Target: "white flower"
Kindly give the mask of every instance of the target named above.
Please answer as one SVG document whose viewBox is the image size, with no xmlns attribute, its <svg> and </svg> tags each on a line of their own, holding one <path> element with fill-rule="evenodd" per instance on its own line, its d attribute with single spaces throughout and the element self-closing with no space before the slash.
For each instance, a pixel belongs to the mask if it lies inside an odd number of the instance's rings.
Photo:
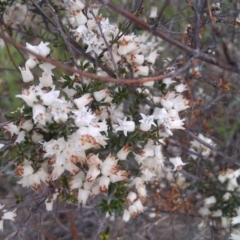
<svg viewBox="0 0 240 240">
<path fill-rule="evenodd" d="M 3 230 L 3 220 L 8 220 L 15 221 L 15 219 L 14 219 L 16 216 L 16 209 L 15 209 L 12 211 L 8 211 L 5 209 L 1 211 L 3 212 L 3 214 L 0 221 L 0 230 L 4 231 Z M 2 209 L 4 206 L 5 205 L 0 205 L 0 209 Z"/>
<path fill-rule="evenodd" d="M 86 94 L 85 94 L 81 97 L 77 99 L 74 99 L 74 102 L 78 108 L 80 110 L 92 101 L 93 99 L 89 93 L 88 93 Z"/>
<path fill-rule="evenodd" d="M 48 108 L 48 112 L 52 115 L 55 122 L 66 122 L 68 118 L 68 114 L 70 111 L 72 107 L 72 103 L 71 102 L 67 102 L 65 99 L 61 98 L 62 99 L 57 99 L 52 103 L 51 104 Z"/>
<path fill-rule="evenodd" d="M 175 81 L 170 78 L 165 78 L 165 80 L 164 78 L 162 82 L 165 84 L 166 84 L 166 88 L 167 88 L 172 84 L 176 82 L 177 81 Z"/>
<path fill-rule="evenodd" d="M 131 55 L 127 55 L 126 58 L 127 62 L 131 64 L 136 63 L 134 64 L 141 65 L 144 63 L 144 56 L 141 54 L 129 54 Z"/>
<path fill-rule="evenodd" d="M 109 184 L 110 182 L 110 178 L 105 176 L 101 176 L 99 179 L 99 191 L 102 193 L 107 193 Z"/>
<path fill-rule="evenodd" d="M 42 77 L 39 77 L 39 81 L 41 86 L 44 87 L 53 87 L 53 83 L 52 74 L 51 74 L 47 72 L 43 72 L 42 75 Z"/>
<path fill-rule="evenodd" d="M 137 191 L 140 197 L 146 198 L 145 197 L 147 196 L 146 189 L 145 184 L 144 186 L 143 180 L 139 177 L 137 177 L 133 180 L 133 184 L 135 184 Z"/>
<path fill-rule="evenodd" d="M 57 191 L 56 194 L 55 192 L 52 196 L 48 197 L 45 201 L 46 209 L 48 211 L 52 211 L 53 205 L 53 203 L 56 199 L 59 194 Z"/>
<path fill-rule="evenodd" d="M 238 185 L 237 179 L 238 178 L 234 177 L 228 180 L 227 191 L 234 191 L 237 187 L 238 189 L 239 183 Z"/>
<path fill-rule="evenodd" d="M 22 75 L 23 81 L 24 82 L 29 82 L 34 80 L 34 77 L 30 70 L 28 66 L 27 66 L 24 68 L 19 67 L 20 70 Z"/>
<path fill-rule="evenodd" d="M 147 76 L 149 75 L 149 67 L 147 66 L 134 66 L 133 68 L 134 76 L 137 77 L 138 75 Z"/>
<path fill-rule="evenodd" d="M 87 17 L 84 15 L 83 11 L 76 11 L 72 13 L 74 14 L 74 19 L 75 20 L 74 24 L 78 26 L 80 25 L 84 25 L 87 21 Z"/>
<path fill-rule="evenodd" d="M 93 95 L 96 101 L 99 102 L 100 102 L 109 95 L 109 90 L 108 89 L 105 89 L 101 90 L 96 92 L 95 91 Z"/>
<path fill-rule="evenodd" d="M 200 208 L 199 207 L 198 213 L 203 216 L 207 216 L 211 214 L 211 212 L 208 207 L 204 206 Z"/>
<path fill-rule="evenodd" d="M 231 193 L 227 192 L 223 195 L 222 200 L 224 201 L 228 201 L 231 197 L 232 196 Z"/>
<path fill-rule="evenodd" d="M 152 64 L 154 64 L 156 60 L 157 56 L 157 50 L 155 50 L 151 52 L 148 56 L 146 60 L 148 60 L 146 61 Z"/>
<path fill-rule="evenodd" d="M 77 29 L 73 30 L 74 34 L 75 38 L 76 36 L 76 41 L 79 41 L 81 37 L 82 38 L 88 30 L 86 26 L 84 25 L 79 25 Z"/>
<path fill-rule="evenodd" d="M 88 110 L 86 107 L 82 107 L 81 110 L 79 110 L 71 111 L 75 114 L 76 118 L 75 116 L 75 122 L 76 126 L 80 127 L 84 126 L 88 126 L 93 122 L 96 117 L 91 111 L 92 110 Z"/>
<path fill-rule="evenodd" d="M 46 123 L 46 108 L 43 106 L 39 104 L 35 104 L 37 105 L 33 105 L 32 111 L 33 113 L 33 117 L 34 123 L 39 123 L 43 125 L 47 124 Z"/>
<path fill-rule="evenodd" d="M 48 142 L 44 142 L 43 145 L 44 149 L 46 152 L 44 156 L 44 157 L 48 157 L 53 156 L 53 155 L 62 153 L 62 151 L 66 148 L 67 144 L 63 137 L 56 139 L 58 140 L 53 139 Z"/>
<path fill-rule="evenodd" d="M 126 119 L 128 118 L 123 119 L 125 120 L 118 119 L 117 120 L 119 125 L 116 129 L 116 131 L 123 131 L 125 136 L 127 136 L 127 132 L 133 132 L 135 129 L 135 123 L 132 121 L 127 121 Z"/>
<path fill-rule="evenodd" d="M 33 58 L 29 58 L 26 62 L 25 64 L 26 68 L 32 69 L 33 68 L 37 65 L 38 61 L 37 60 Z"/>
<path fill-rule="evenodd" d="M 60 91 L 58 91 L 60 90 L 54 91 L 54 87 L 52 90 L 46 93 L 44 93 L 41 95 L 41 99 L 43 103 L 43 105 L 44 105 L 48 106 L 57 101 L 61 102 L 60 101 L 58 98 L 60 93 Z"/>
<path fill-rule="evenodd" d="M 215 204 L 217 201 L 215 197 L 216 196 L 213 196 L 206 198 L 204 201 L 205 206 L 208 206 L 209 207 Z"/>
<path fill-rule="evenodd" d="M 123 221 L 126 222 L 128 222 L 131 216 L 130 212 L 128 210 L 124 209 L 123 217 Z"/>
<path fill-rule="evenodd" d="M 240 223 L 240 214 L 239 216 L 233 217 L 232 218 L 232 222 L 231 220 L 232 225 L 235 225 Z"/>
<path fill-rule="evenodd" d="M 128 153 L 131 151 L 132 147 L 128 145 L 123 146 L 119 151 L 118 150 L 117 156 L 119 160 L 126 160 Z"/>
<path fill-rule="evenodd" d="M 86 180 L 90 182 L 94 181 L 100 173 L 100 170 L 96 167 L 90 167 L 88 171 L 86 176 Z"/>
<path fill-rule="evenodd" d="M 141 113 L 140 114 L 142 118 L 142 119 L 138 121 L 141 122 L 140 127 L 141 130 L 144 131 L 149 131 L 151 129 L 151 125 L 157 126 L 156 125 L 154 122 L 154 117 L 153 115 L 147 116 L 145 114 Z"/>
<path fill-rule="evenodd" d="M 2 149 L 5 145 L 0 143 L 0 149 Z"/>
<path fill-rule="evenodd" d="M 43 138 L 43 135 L 36 131 L 34 131 L 33 130 L 32 135 L 31 137 L 33 142 L 36 143 L 40 142 Z"/>
<path fill-rule="evenodd" d="M 41 41 L 39 45 L 37 47 L 39 51 L 39 54 L 44 57 L 47 57 L 50 53 L 50 48 L 46 46 L 50 45 L 49 44 L 48 42 L 44 43 Z"/>
<path fill-rule="evenodd" d="M 39 54 L 40 51 L 37 46 L 34 46 L 28 43 L 26 43 L 26 49 L 30 50 L 31 52 L 35 54 Z M 29 58 L 35 59 L 36 57 L 30 53 L 27 54 L 29 54 Z"/>
<path fill-rule="evenodd" d="M 110 176 L 112 174 L 116 174 L 119 169 L 119 167 L 117 165 L 117 161 L 114 156 L 113 157 L 110 153 L 107 158 L 103 162 L 101 166 L 101 174 L 105 176 Z"/>
<path fill-rule="evenodd" d="M 21 129 L 23 129 L 28 132 L 32 130 L 33 126 L 32 120 L 21 120 L 20 125 Z"/>
<path fill-rule="evenodd" d="M 156 18 L 157 16 L 157 7 L 156 6 L 152 6 L 151 9 L 150 16 L 148 17 L 152 18 Z"/>
<path fill-rule="evenodd" d="M 84 205 L 85 205 L 87 200 L 90 193 L 90 190 L 80 189 L 78 191 L 78 202 Z"/>
<path fill-rule="evenodd" d="M 212 150 L 199 142 L 200 141 L 194 140 L 192 141 L 191 142 L 191 149 L 189 150 L 196 152 L 200 154 L 205 158 L 208 158 L 212 152 Z M 201 134 L 198 134 L 198 138 L 199 138 L 208 144 L 214 147 L 215 145 L 215 143 L 209 138 L 205 137 Z M 195 155 L 191 155 L 192 158 L 195 159 L 198 157 Z M 219 178 L 219 181 L 221 181 L 221 175 Z"/>
<path fill-rule="evenodd" d="M 182 92 L 187 90 L 187 85 L 186 85 L 182 83 L 179 84 L 175 86 L 175 90 L 179 93 L 183 93 Z"/>
<path fill-rule="evenodd" d="M 129 192 L 126 199 L 126 203 L 129 204 L 133 202 L 137 197 L 137 194 L 136 193 L 131 191 L 132 192 Z"/>
<path fill-rule="evenodd" d="M 128 175 L 128 174 L 127 172 L 123 170 L 121 170 L 117 171 L 114 175 L 114 173 L 110 175 L 110 181 L 113 183 L 117 183 L 115 182 L 126 180 Z"/>
<path fill-rule="evenodd" d="M 88 155 L 87 158 L 87 163 L 89 167 L 96 167 L 102 164 L 102 162 L 99 158 L 98 155 L 96 155 L 92 153 Z"/>
<path fill-rule="evenodd" d="M 5 126 L 4 125 L 4 129 L 10 133 L 12 137 L 14 134 L 18 135 L 20 130 L 19 126 L 16 125 L 12 122 L 10 123 Z"/>
<path fill-rule="evenodd" d="M 71 189 L 72 191 L 72 189 L 81 188 L 83 185 L 83 181 L 85 181 L 85 176 L 84 172 L 80 171 L 79 173 L 74 176 L 73 177 L 70 182 L 69 184 Z"/>
<path fill-rule="evenodd" d="M 52 70 L 53 69 L 56 67 L 50 63 L 46 62 L 44 62 L 44 63 L 39 65 L 39 66 L 43 71 L 52 75 L 53 75 Z"/>
<path fill-rule="evenodd" d="M 223 215 L 222 210 L 218 209 L 217 211 L 212 212 L 212 217 L 221 217 Z"/>
<path fill-rule="evenodd" d="M 15 143 L 22 143 L 20 142 L 24 141 L 26 133 L 24 132 L 26 131 L 20 131 L 16 140 L 15 139 Z"/>
<path fill-rule="evenodd" d="M 126 55 L 131 52 L 137 49 L 138 47 L 136 42 L 134 42 L 134 36 L 124 36 L 120 38 L 118 52 L 121 55 Z"/>
<path fill-rule="evenodd" d="M 37 103 L 37 101 L 38 101 L 36 97 L 38 90 L 33 86 L 32 86 L 28 89 L 24 89 L 22 90 L 22 94 L 16 95 L 16 97 L 22 98 L 26 103 L 26 104 L 31 107 L 35 104 L 33 103 Z M 41 93 L 38 94 L 41 95 Z"/>
<path fill-rule="evenodd" d="M 140 213 L 144 211 L 144 208 L 140 199 L 136 200 L 132 205 L 134 205 L 136 208 L 138 213 Z"/>
<path fill-rule="evenodd" d="M 187 164 L 188 163 L 183 163 L 181 157 L 176 157 L 174 158 L 169 158 L 169 160 L 174 166 L 174 167 L 173 171 L 180 170 L 181 170 L 183 166 Z"/>
</svg>

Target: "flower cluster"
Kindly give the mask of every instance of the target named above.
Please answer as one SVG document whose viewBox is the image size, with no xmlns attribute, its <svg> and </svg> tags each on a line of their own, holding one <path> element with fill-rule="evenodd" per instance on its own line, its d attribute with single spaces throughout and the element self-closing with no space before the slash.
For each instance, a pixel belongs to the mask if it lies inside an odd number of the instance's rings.
<svg viewBox="0 0 240 240">
<path fill-rule="evenodd" d="M 182 162 L 181 155 L 168 159 L 174 167 L 166 167 L 163 149 L 166 138 L 173 136 L 175 130 L 184 128 L 185 119 L 181 118 L 182 112 L 189 108 L 189 101 L 184 97 L 184 93 L 187 89 L 187 85 L 177 78 L 168 78 L 163 80 L 162 91 L 154 91 L 154 81 L 148 82 L 133 92 L 128 91 L 127 86 L 100 83 L 86 78 L 77 74 L 71 76 L 65 75 L 54 83 L 54 66 L 49 63 L 38 61 L 36 54 L 48 59 L 51 52 L 48 42 L 41 42 L 36 47 L 26 42 L 26 48 L 31 51 L 24 67 L 19 67 L 24 83 L 34 83 L 15 97 L 23 99 L 24 105 L 14 113 L 18 118 L 4 127 L 11 137 L 17 149 L 27 148 L 23 151 L 16 164 L 15 175 L 21 178 L 18 182 L 22 187 L 30 187 L 35 190 L 39 190 L 43 185 L 52 186 L 55 181 L 58 187 L 45 200 L 47 212 L 52 210 L 54 201 L 58 198 L 63 199 L 62 189 L 80 204 L 86 205 L 89 197 L 101 194 L 107 197 L 111 188 L 115 187 L 123 183 L 126 189 L 121 203 L 124 222 L 144 211 L 143 203 L 147 197 L 147 191 L 146 184 L 156 179 L 167 177 L 171 183 L 176 170 L 180 170 L 186 163 Z M 99 58 L 103 64 L 121 78 L 128 77 L 149 76 L 154 72 L 153 67 L 159 53 L 162 49 L 158 40 L 147 33 L 138 36 L 133 34 L 125 34 L 115 25 L 110 24 L 108 18 L 103 18 L 98 12 L 100 7 L 96 5 L 87 6 L 84 2 L 79 0 L 75 1 L 70 0 L 65 2 L 68 14 L 68 21 L 71 27 L 71 31 L 78 41 L 86 48 L 86 52 L 95 58 Z M 87 71 L 95 67 L 93 63 L 79 60 L 79 67 Z M 38 79 L 32 74 L 35 67 L 39 67 L 42 72 Z M 95 72 L 100 75 L 108 76 L 108 73 L 96 67 Z M 135 173 L 131 172 L 131 163 L 135 164 L 139 170 Z M 178 185 L 186 180 L 178 173 Z M 167 68 L 166 72 L 174 72 L 175 68 Z M 151 107 L 144 102 L 152 102 Z"/>
</svg>

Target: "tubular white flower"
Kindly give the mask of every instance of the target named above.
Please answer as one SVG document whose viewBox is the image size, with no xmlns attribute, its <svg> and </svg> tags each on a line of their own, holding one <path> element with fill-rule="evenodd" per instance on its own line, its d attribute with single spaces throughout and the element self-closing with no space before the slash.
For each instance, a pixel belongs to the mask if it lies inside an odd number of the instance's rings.
<svg viewBox="0 0 240 240">
<path fill-rule="evenodd" d="M 99 191 L 102 193 L 107 193 L 109 184 L 110 182 L 110 178 L 105 176 L 101 176 L 99 179 Z"/>
<path fill-rule="evenodd" d="M 140 177 L 136 177 L 133 182 L 135 185 L 139 196 L 145 198 L 147 196 L 146 189 L 145 185 L 144 185 L 143 181 Z"/>
<path fill-rule="evenodd" d="M 20 69 L 23 80 L 23 82 L 30 82 L 34 80 L 34 76 L 33 75 L 27 65 L 25 68 L 18 67 L 20 68 L 18 69 Z"/>
<path fill-rule="evenodd" d="M 208 207 L 204 206 L 200 208 L 199 207 L 198 213 L 204 217 L 204 216 L 208 216 L 211 215 L 211 212 Z"/>
<path fill-rule="evenodd" d="M 40 54 L 40 51 L 37 46 L 34 46 L 28 43 L 26 43 L 26 49 L 27 49 L 36 54 Z M 33 55 L 29 53 L 28 53 L 30 58 L 35 59 L 36 58 L 35 55 Z"/>
<path fill-rule="evenodd" d="M 33 126 L 32 120 L 22 120 L 20 124 L 21 129 L 23 129 L 28 132 L 32 130 Z"/>
<path fill-rule="evenodd" d="M 46 123 L 46 108 L 43 106 L 39 104 L 35 104 L 37 105 L 33 105 L 32 111 L 33 113 L 33 117 L 34 123 L 39 123 L 43 125 L 47 124 Z"/>
<path fill-rule="evenodd" d="M 80 203 L 84 205 L 85 205 L 90 194 L 90 190 L 81 189 L 81 187 L 78 191 L 78 201 L 79 205 Z"/>
<path fill-rule="evenodd" d="M 47 72 L 43 72 L 42 75 L 43 76 L 39 78 L 39 81 L 42 87 L 53 87 L 53 83 L 52 74 L 51 74 Z"/>
<path fill-rule="evenodd" d="M 132 147 L 128 145 L 126 145 L 122 147 L 121 150 L 118 151 L 117 156 L 119 160 L 126 160 L 127 158 L 128 153 L 131 151 Z"/>
<path fill-rule="evenodd" d="M 119 125 L 116 129 L 116 131 L 123 131 L 125 136 L 127 136 L 127 132 L 133 132 L 135 129 L 135 123 L 132 121 L 127 121 L 126 119 L 128 118 L 123 119 L 125 120 L 118 119 L 117 120 Z"/>
<path fill-rule="evenodd" d="M 38 51 L 39 49 L 39 54 L 44 57 L 47 57 L 50 53 L 50 48 L 46 46 L 50 45 L 49 44 L 48 42 L 44 43 L 41 41 L 39 45 L 37 47 Z"/>
<path fill-rule="evenodd" d="M 52 211 L 53 205 L 54 202 L 59 194 L 57 191 L 56 194 L 55 192 L 52 196 L 48 197 L 45 201 L 46 209 L 48 211 Z"/>
<path fill-rule="evenodd" d="M 115 182 L 126 180 L 128 176 L 128 173 L 127 172 L 123 170 L 120 170 L 114 174 L 111 174 L 110 177 L 110 181 L 113 183 L 117 183 Z"/>
<path fill-rule="evenodd" d="M 217 201 L 215 196 L 211 196 L 211 197 L 206 198 L 204 201 L 205 206 L 208 206 L 209 207 L 214 205 Z"/>
<path fill-rule="evenodd" d="M 71 180 L 69 184 L 71 191 L 72 189 L 81 188 L 83 185 L 83 181 L 85 181 L 85 176 L 84 172 L 80 171 L 79 173 L 74 176 Z"/>
<path fill-rule="evenodd" d="M 129 192 L 127 196 L 126 201 L 127 204 L 131 204 L 135 199 L 136 201 L 137 195 L 136 193 L 131 191 L 132 192 Z"/>
<path fill-rule="evenodd" d="M 119 167 L 117 165 L 117 161 L 114 156 L 113 157 L 110 153 L 107 158 L 103 162 L 101 166 L 101 174 L 105 176 L 108 176 L 112 174 L 116 174 L 119 169 Z"/>
<path fill-rule="evenodd" d="M 78 29 L 72 30 L 74 33 L 75 38 L 76 36 L 76 41 L 78 41 L 86 34 L 88 30 L 86 26 L 85 25 L 81 25 L 76 28 Z"/>
<path fill-rule="evenodd" d="M 231 220 L 232 225 L 236 225 L 236 224 L 240 223 L 240 216 L 235 216 L 237 217 L 232 217 L 232 222 Z"/>
<path fill-rule="evenodd" d="M 38 61 L 35 59 L 30 57 L 26 62 L 25 64 L 26 68 L 32 69 L 33 68 L 37 65 Z"/>
<path fill-rule="evenodd" d="M 157 126 L 156 125 L 154 122 L 154 117 L 153 115 L 147 116 L 145 114 L 141 113 L 140 114 L 142 118 L 142 119 L 138 121 L 141 122 L 140 127 L 141 130 L 144 131 L 149 131 L 151 129 L 151 125 Z"/>
<path fill-rule="evenodd" d="M 21 98 L 25 101 L 28 106 L 33 107 L 34 104 L 37 103 L 36 92 L 38 92 L 34 86 L 32 86 L 28 89 L 24 89 L 22 90 L 22 94 L 16 95 L 16 97 Z M 40 95 L 42 94 L 40 93 L 39 93 Z"/>
<path fill-rule="evenodd" d="M 144 211 L 144 208 L 140 199 L 136 200 L 132 205 L 134 205 L 136 208 L 138 213 L 140 213 Z"/>
<path fill-rule="evenodd" d="M 52 75 L 53 75 L 52 70 L 53 69 L 56 67 L 50 63 L 46 62 L 44 62 L 44 63 L 39 65 L 39 67 L 44 71 L 42 72 L 48 73 Z"/>
<path fill-rule="evenodd" d="M 5 129 L 5 133 L 7 130 L 11 135 L 12 137 L 14 134 L 18 135 L 20 131 L 20 130 L 19 126 L 16 125 L 12 122 L 3 127 Z"/>
<path fill-rule="evenodd" d="M 233 177 L 235 178 L 232 178 L 228 180 L 227 191 L 233 191 L 237 188 L 238 188 L 239 185 L 237 181 L 237 178 Z"/>
<path fill-rule="evenodd" d="M 41 99 L 44 105 L 48 106 L 52 104 L 53 102 L 60 101 L 58 98 L 60 93 L 60 91 L 59 90 L 55 91 L 54 92 L 54 87 L 52 90 L 46 93 L 44 93 L 41 95 Z"/>
<path fill-rule="evenodd" d="M 87 163 L 89 167 L 96 167 L 102 164 L 102 162 L 99 158 L 98 155 L 96 155 L 92 153 L 88 155 L 87 158 Z"/>
<path fill-rule="evenodd" d="M 129 54 L 131 55 L 127 55 L 126 58 L 127 62 L 131 64 L 136 63 L 134 64 L 142 65 L 144 62 L 144 56 L 141 54 Z"/>
<path fill-rule="evenodd" d="M 149 67 L 147 66 L 134 66 L 133 69 L 134 74 L 137 78 L 138 75 L 147 76 L 149 75 Z"/>
<path fill-rule="evenodd" d="M 93 99 L 89 93 L 88 93 L 86 94 L 85 94 L 81 97 L 77 99 L 74 99 L 74 102 L 78 108 L 80 110 L 92 101 Z"/>
<path fill-rule="evenodd" d="M 152 64 L 154 64 L 156 60 L 157 56 L 157 50 L 153 50 L 155 51 L 152 51 L 149 55 L 146 60 L 148 60 L 146 61 Z"/>
<path fill-rule="evenodd" d="M 175 86 L 175 90 L 179 93 L 183 93 L 182 92 L 187 90 L 187 85 L 182 83 L 179 84 Z"/>
<path fill-rule="evenodd" d="M 125 55 L 137 49 L 138 47 L 136 42 L 133 42 L 133 36 L 123 36 L 120 40 L 120 44 L 118 49 L 118 53 L 121 55 Z"/>
<path fill-rule="evenodd" d="M 126 209 L 124 209 L 123 217 L 123 221 L 126 222 L 128 222 L 131 216 L 130 212 Z"/>
<path fill-rule="evenodd" d="M 169 160 L 174 166 L 174 167 L 173 171 L 180 170 L 181 170 L 183 166 L 187 164 L 188 163 L 183 163 L 181 157 L 176 157 L 174 158 L 169 158 Z"/>
<path fill-rule="evenodd" d="M 138 210 L 136 206 L 134 205 L 130 205 L 128 208 L 129 211 L 131 216 L 133 217 L 137 217 L 138 213 Z"/>
<path fill-rule="evenodd" d="M 212 217 L 221 217 L 223 215 L 222 210 L 218 209 L 217 211 L 212 212 Z"/>
<path fill-rule="evenodd" d="M 43 139 L 43 135 L 36 131 L 33 131 L 31 139 L 32 139 L 33 143 L 38 143 Z"/>
<path fill-rule="evenodd" d="M 26 135 L 25 131 L 20 131 L 16 140 L 15 139 L 15 143 L 20 143 L 24 140 Z"/>
<path fill-rule="evenodd" d="M 90 167 L 87 173 L 86 178 L 87 181 L 90 182 L 94 181 L 100 173 L 100 170 L 96 167 Z"/>
<path fill-rule="evenodd" d="M 0 221 L 0 230 L 4 231 L 3 230 L 3 220 L 8 220 L 15 221 L 15 219 L 14 219 L 16 216 L 16 209 L 15 209 L 12 211 L 8 211 L 5 209 L 1 211 L 3 211 L 3 214 Z M 5 205 L 0 205 L 0 209 L 2 209 L 4 206 Z"/>
<path fill-rule="evenodd" d="M 100 102 L 109 95 L 109 90 L 108 89 L 104 89 L 93 93 L 93 95 L 96 101 L 99 102 Z"/>
<path fill-rule="evenodd" d="M 157 16 L 157 7 L 156 6 L 152 6 L 151 9 L 150 16 L 148 17 L 152 18 L 156 18 Z"/>
</svg>

